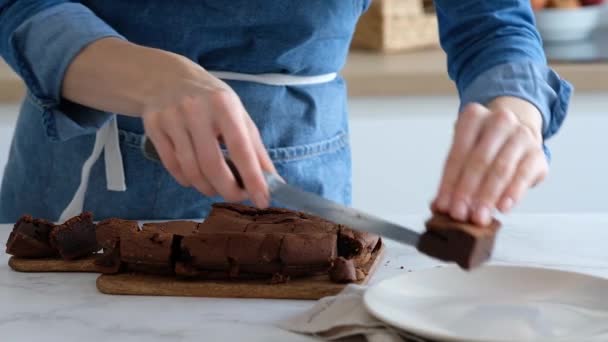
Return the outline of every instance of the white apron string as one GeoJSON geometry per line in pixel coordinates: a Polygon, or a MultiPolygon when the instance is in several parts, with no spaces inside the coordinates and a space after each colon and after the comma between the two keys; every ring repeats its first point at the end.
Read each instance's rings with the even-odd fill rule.
{"type": "Polygon", "coordinates": [[[267,73],[269,74],[245,74],[232,72],[216,71],[209,71],[210,74],[220,79],[227,80],[246,81],[263,84],[277,86],[286,86],[305,85],[326,83],[335,79],[337,75],[336,73],[331,73],[313,76],[302,76],[283,74],[267,73]]]}
{"type": "Polygon", "coordinates": [[[83,211],[85,196],[88,186],[89,178],[92,167],[99,158],[102,151],[105,151],[106,180],[108,190],[119,191],[125,191],[126,189],[121,152],[119,148],[118,133],[116,115],[97,131],[94,145],[92,153],[84,163],[81,172],[81,181],[72,199],[59,218],[59,222],[63,222],[68,219],[79,214],[83,211]]]}
{"type": "Polygon", "coordinates": [[[104,157],[107,189],[111,191],[126,191],[126,187],[124,169],[121,151],[120,152],[120,147],[118,129],[116,116],[108,124],[109,128],[107,134],[104,146],[104,157]]]}
{"type": "MultiPolygon", "coordinates": [[[[59,218],[59,222],[63,222],[68,219],[83,212],[85,197],[87,191],[91,169],[100,156],[102,151],[104,152],[105,169],[107,188],[110,191],[126,191],[126,186],[123,162],[119,142],[119,134],[117,124],[116,115],[97,131],[96,136],[95,143],[91,154],[82,166],[81,175],[81,181],[72,199],[59,218]]],[[[245,81],[275,86],[292,86],[318,84],[331,82],[337,77],[337,73],[331,73],[313,76],[303,76],[279,74],[245,74],[232,72],[218,71],[209,71],[209,73],[220,79],[229,80],[245,81]]]]}

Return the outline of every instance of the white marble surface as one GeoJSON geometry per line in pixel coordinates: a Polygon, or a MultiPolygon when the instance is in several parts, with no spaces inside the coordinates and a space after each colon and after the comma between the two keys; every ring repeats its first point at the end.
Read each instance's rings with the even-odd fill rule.
{"type": "MultiPolygon", "coordinates": [[[[110,296],[96,291],[94,274],[59,274],[45,273],[29,274],[13,272],[7,265],[8,256],[2,252],[0,256],[0,334],[2,341],[112,341],[116,342],[129,341],[310,341],[314,339],[282,331],[274,326],[279,320],[307,309],[312,305],[312,301],[226,299],[163,297],[110,296]]],[[[497,242],[493,263],[540,266],[582,272],[608,278],[608,214],[551,214],[543,215],[520,214],[503,218],[504,225],[497,242]]],[[[371,284],[404,272],[439,266],[435,260],[417,254],[414,249],[389,242],[388,254],[371,284]]],[[[424,216],[393,217],[395,221],[421,229],[424,216]]],[[[11,226],[0,225],[0,240],[5,242],[11,226]]]]}

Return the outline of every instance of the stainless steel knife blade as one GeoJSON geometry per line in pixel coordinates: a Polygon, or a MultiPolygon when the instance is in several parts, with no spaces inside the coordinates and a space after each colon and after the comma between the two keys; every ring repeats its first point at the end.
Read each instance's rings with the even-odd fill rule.
{"type": "Polygon", "coordinates": [[[279,177],[273,174],[266,173],[265,177],[268,184],[272,199],[282,204],[293,208],[357,230],[372,233],[380,236],[416,247],[420,236],[418,232],[360,211],[353,208],[347,207],[312,193],[306,192],[283,182],[279,177]]]}
{"type": "MultiPolygon", "coordinates": [[[[336,223],[344,225],[359,231],[372,233],[380,236],[416,247],[420,237],[419,233],[409,228],[387,221],[352,208],[346,207],[338,203],[334,202],[312,193],[307,192],[285,183],[277,175],[266,172],[264,175],[270,191],[272,200],[281,204],[306,213],[317,216],[336,223]]],[[[142,151],[147,158],[158,161],[160,160],[155,148],[149,139],[145,137],[142,143],[142,151]]],[[[230,165],[235,177],[240,181],[240,177],[234,165],[230,165]]]]}

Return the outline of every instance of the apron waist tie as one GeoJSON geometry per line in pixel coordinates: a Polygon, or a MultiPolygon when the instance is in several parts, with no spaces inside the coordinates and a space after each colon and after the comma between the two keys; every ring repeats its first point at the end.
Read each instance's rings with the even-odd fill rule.
{"type": "Polygon", "coordinates": [[[72,199],[60,216],[59,221],[62,222],[72,217],[80,214],[83,210],[85,197],[88,186],[90,173],[93,166],[100,156],[102,151],[104,152],[106,180],[108,190],[115,191],[125,191],[126,188],[122,156],[120,149],[117,123],[116,116],[114,116],[97,131],[94,146],[91,154],[83,164],[81,172],[81,181],[72,199]]]}
{"type": "MultiPolygon", "coordinates": [[[[62,222],[83,212],[85,197],[87,191],[91,169],[99,158],[102,152],[104,152],[104,158],[107,189],[111,191],[126,191],[126,187],[124,167],[119,141],[119,135],[116,116],[114,116],[97,131],[94,146],[90,155],[84,163],[81,172],[81,181],[73,197],[68,205],[61,214],[58,222],[62,222]]],[[[246,74],[233,72],[217,71],[209,71],[209,73],[220,79],[251,82],[274,86],[289,86],[319,84],[331,82],[337,77],[337,73],[331,73],[313,76],[305,76],[278,74],[246,74]]]]}

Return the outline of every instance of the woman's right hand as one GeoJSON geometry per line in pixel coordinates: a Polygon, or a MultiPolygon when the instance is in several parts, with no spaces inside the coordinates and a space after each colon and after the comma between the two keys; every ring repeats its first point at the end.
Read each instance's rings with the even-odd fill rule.
{"type": "Polygon", "coordinates": [[[142,117],[146,133],[153,143],[165,167],[182,186],[191,186],[207,196],[219,195],[228,201],[238,202],[249,198],[257,207],[269,206],[269,193],[262,171],[276,172],[263,144],[258,129],[248,114],[236,93],[227,85],[187,58],[161,50],[146,48],[112,38],[93,43],[79,55],[69,67],[64,80],[63,95],[70,100],[100,109],[142,117]],[[229,155],[240,173],[245,189],[239,187],[222,154],[220,142],[225,144],[229,155]]]}
{"type": "Polygon", "coordinates": [[[182,186],[192,186],[208,196],[220,195],[229,201],[241,201],[249,197],[258,207],[267,207],[270,196],[261,170],[275,171],[263,144],[256,126],[243,106],[238,96],[228,85],[211,75],[202,68],[186,59],[180,67],[187,69],[172,75],[147,102],[142,114],[145,131],[154,144],[161,159],[167,169],[182,186]],[[238,187],[234,176],[227,165],[220,149],[219,140],[224,143],[243,180],[246,192],[238,187]]]}

